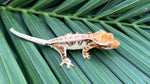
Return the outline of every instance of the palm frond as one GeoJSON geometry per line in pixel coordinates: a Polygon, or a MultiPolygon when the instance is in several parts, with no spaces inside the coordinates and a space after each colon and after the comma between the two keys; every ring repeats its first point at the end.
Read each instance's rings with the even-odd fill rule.
{"type": "Polygon", "coordinates": [[[134,83],[141,84],[150,83],[150,43],[150,36],[149,32],[150,26],[149,27],[150,15],[149,7],[150,5],[150,0],[88,0],[90,1],[82,0],[67,0],[63,1],[59,0],[41,0],[37,1],[31,0],[14,0],[7,3],[3,5],[6,0],[1,0],[0,4],[4,6],[0,6],[0,58],[0,63],[1,67],[0,71],[1,75],[0,79],[0,83],[5,84],[7,83],[22,84],[28,83],[33,84],[47,84],[51,83],[55,84],[59,83],[63,84],[78,83],[80,84],[85,83],[89,84],[94,83],[105,84],[119,84],[123,83],[134,84],[134,83]],[[104,30],[108,32],[112,32],[115,38],[120,41],[121,45],[119,48],[112,50],[103,50],[93,49],[89,51],[92,56],[92,60],[83,60],[82,54],[80,50],[74,51],[68,51],[68,56],[72,61],[75,66],[70,69],[72,70],[67,70],[65,65],[61,69],[59,66],[61,59],[58,52],[55,51],[55,50],[45,46],[34,44],[25,40],[19,38],[11,34],[8,30],[12,27],[18,31],[32,36],[37,37],[44,39],[51,39],[71,32],[73,33],[78,32],[80,33],[95,32],[99,30],[104,30]]]}

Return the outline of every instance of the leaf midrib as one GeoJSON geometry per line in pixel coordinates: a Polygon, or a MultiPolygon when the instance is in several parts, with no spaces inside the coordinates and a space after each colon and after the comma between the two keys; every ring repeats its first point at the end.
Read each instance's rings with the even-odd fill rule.
{"type": "Polygon", "coordinates": [[[66,15],[58,14],[51,12],[40,11],[36,11],[32,9],[33,10],[28,9],[18,8],[13,8],[10,6],[0,6],[0,11],[2,9],[6,9],[11,11],[26,12],[33,14],[46,15],[53,16],[51,17],[63,18],[64,19],[66,17],[74,20],[78,20],[81,21],[86,20],[92,22],[101,22],[102,21],[108,24],[117,24],[118,23],[122,25],[134,27],[134,26],[138,26],[138,27],[146,29],[150,29],[150,26],[149,26],[138,24],[133,23],[132,25],[132,23],[128,23],[115,21],[110,21],[97,19],[91,18],[76,17],[75,17],[72,15],[66,15]]]}

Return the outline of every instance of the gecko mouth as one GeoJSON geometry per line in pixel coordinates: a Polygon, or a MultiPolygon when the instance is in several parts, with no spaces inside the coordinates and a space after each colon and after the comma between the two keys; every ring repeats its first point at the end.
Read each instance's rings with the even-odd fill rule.
{"type": "Polygon", "coordinates": [[[109,42],[108,47],[110,47],[114,44],[112,43],[110,43],[109,42]]]}

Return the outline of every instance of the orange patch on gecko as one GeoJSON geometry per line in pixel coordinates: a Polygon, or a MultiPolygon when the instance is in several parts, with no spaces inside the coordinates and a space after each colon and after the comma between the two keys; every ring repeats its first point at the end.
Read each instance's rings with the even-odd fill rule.
{"type": "Polygon", "coordinates": [[[64,35],[64,39],[67,39],[66,35],[65,37],[64,35]]]}
{"type": "Polygon", "coordinates": [[[84,35],[82,35],[82,38],[84,38],[84,35]]]}
{"type": "Polygon", "coordinates": [[[99,31],[93,34],[92,37],[93,41],[96,41],[94,42],[105,44],[105,43],[109,43],[112,45],[109,47],[107,47],[111,49],[116,48],[120,46],[120,42],[113,38],[113,34],[111,33],[107,33],[101,30],[102,31],[99,31]]]}
{"type": "Polygon", "coordinates": [[[76,38],[75,39],[79,38],[79,35],[78,35],[74,37],[76,38]]]}
{"type": "Polygon", "coordinates": [[[49,41],[52,42],[56,41],[56,39],[55,39],[51,40],[49,41]]]}

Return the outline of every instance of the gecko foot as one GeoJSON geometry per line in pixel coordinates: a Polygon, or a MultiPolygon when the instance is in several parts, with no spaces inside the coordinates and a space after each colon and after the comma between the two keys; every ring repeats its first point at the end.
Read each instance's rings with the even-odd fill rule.
{"type": "Polygon", "coordinates": [[[67,69],[70,69],[70,64],[73,68],[75,66],[72,64],[70,59],[68,58],[64,58],[66,59],[63,59],[61,64],[59,65],[62,66],[63,64],[67,64],[67,69]]]}
{"type": "Polygon", "coordinates": [[[87,57],[88,60],[92,59],[89,57],[93,57],[92,56],[88,54],[90,53],[86,53],[86,55],[83,55],[84,61],[87,57]]]}

